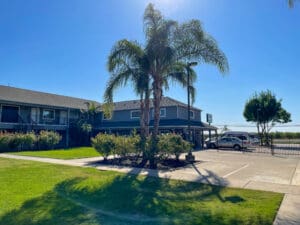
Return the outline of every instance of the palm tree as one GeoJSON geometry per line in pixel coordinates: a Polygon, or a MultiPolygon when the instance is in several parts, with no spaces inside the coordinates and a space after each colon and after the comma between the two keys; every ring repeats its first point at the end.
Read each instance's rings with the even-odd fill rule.
{"type": "MultiPolygon", "coordinates": [[[[175,74],[178,75],[183,73],[172,73],[176,70],[176,66],[185,64],[191,60],[216,65],[221,72],[224,73],[228,71],[228,63],[225,55],[219,48],[216,42],[212,37],[205,33],[199,21],[196,19],[180,25],[174,21],[165,19],[158,10],[155,10],[152,4],[149,4],[146,9],[144,15],[144,28],[146,35],[146,51],[150,67],[149,73],[152,79],[154,114],[154,128],[152,138],[153,147],[152,151],[156,150],[157,139],[160,116],[160,105],[164,86],[168,80],[173,79],[180,81],[181,76],[171,77],[175,74]]],[[[153,161],[151,166],[155,166],[153,161]]]]}
{"type": "Polygon", "coordinates": [[[80,130],[82,130],[85,134],[85,140],[84,140],[86,144],[89,142],[90,136],[93,131],[93,127],[95,123],[97,115],[100,113],[102,106],[93,102],[85,102],[86,108],[81,109],[81,117],[78,122],[77,124],[80,130]]]}
{"type": "Polygon", "coordinates": [[[150,97],[151,90],[149,85],[150,79],[148,72],[148,61],[144,51],[140,45],[136,42],[131,42],[125,39],[116,43],[111,52],[108,59],[108,71],[112,74],[106,88],[104,95],[105,102],[109,104],[113,102],[113,94],[116,89],[127,84],[129,80],[132,83],[136,94],[140,96],[140,106],[141,116],[140,120],[141,132],[141,136],[143,140],[149,135],[149,119],[150,97]]]}
{"type": "MultiPolygon", "coordinates": [[[[155,167],[155,155],[157,148],[157,138],[160,119],[160,105],[163,94],[163,90],[168,89],[170,81],[176,81],[184,87],[187,85],[186,66],[188,62],[192,60],[201,63],[215,64],[222,73],[228,72],[228,63],[225,55],[219,48],[216,42],[212,37],[205,33],[199,20],[192,20],[186,23],[180,24],[172,20],[167,20],[161,15],[160,11],[154,9],[153,5],[149,4],[146,9],[144,15],[144,29],[146,37],[145,47],[143,48],[135,42],[130,42],[126,40],[121,41],[115,45],[109,57],[108,68],[112,75],[107,87],[104,97],[106,102],[112,102],[113,93],[116,88],[125,84],[129,81],[133,81],[136,93],[140,95],[141,101],[141,111],[144,111],[141,121],[141,125],[143,120],[150,122],[144,118],[147,114],[149,118],[149,95],[153,94],[154,120],[154,126],[152,134],[152,145],[149,158],[150,162],[150,167],[155,167]]],[[[191,70],[191,85],[195,80],[196,73],[191,70]]]]}

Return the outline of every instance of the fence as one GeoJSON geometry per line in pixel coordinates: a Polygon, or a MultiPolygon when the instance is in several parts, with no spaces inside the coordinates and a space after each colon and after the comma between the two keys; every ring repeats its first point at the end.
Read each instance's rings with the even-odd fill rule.
{"type": "Polygon", "coordinates": [[[274,155],[299,155],[300,157],[300,144],[299,140],[295,140],[291,139],[290,140],[282,139],[284,140],[278,139],[271,139],[267,142],[268,143],[263,145],[257,144],[259,145],[251,146],[248,150],[248,151],[258,153],[262,153],[274,155]]]}

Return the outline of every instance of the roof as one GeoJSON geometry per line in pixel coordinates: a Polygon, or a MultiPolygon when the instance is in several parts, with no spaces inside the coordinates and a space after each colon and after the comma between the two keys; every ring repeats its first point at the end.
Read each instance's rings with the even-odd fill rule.
{"type": "MultiPolygon", "coordinates": [[[[100,106],[98,102],[85,99],[71,97],[67,96],[48,93],[18,88],[8,86],[0,85],[0,100],[20,103],[50,106],[57,107],[72,108],[77,109],[81,109],[86,107],[85,102],[93,102],[100,106]]],[[[140,109],[140,100],[130,100],[128,101],[114,102],[114,110],[118,111],[121,110],[125,110],[140,109]]],[[[187,104],[181,102],[177,100],[173,99],[169,97],[162,97],[161,103],[161,107],[178,106],[187,107],[187,104]]],[[[150,101],[150,107],[153,108],[153,98],[150,101]]],[[[190,109],[200,110],[200,109],[193,107],[190,109]]]]}
{"type": "Polygon", "coordinates": [[[32,104],[50,106],[56,107],[71,108],[77,109],[86,108],[85,103],[88,102],[95,102],[95,103],[100,105],[100,103],[93,101],[90,100],[71,97],[60,95],[47,93],[43,92],[35,91],[0,85],[0,100],[4,100],[5,101],[32,104]]]}
{"type": "MultiPolygon", "coordinates": [[[[115,102],[114,105],[114,110],[118,111],[119,110],[126,110],[139,109],[140,107],[140,101],[138,100],[130,100],[128,101],[115,102]]],[[[162,97],[161,103],[161,107],[178,106],[187,107],[187,104],[181,102],[177,100],[173,99],[169,97],[162,97]]],[[[151,99],[150,102],[150,108],[153,108],[153,99],[151,99]]],[[[195,107],[191,107],[191,109],[202,110],[195,107]]]]}

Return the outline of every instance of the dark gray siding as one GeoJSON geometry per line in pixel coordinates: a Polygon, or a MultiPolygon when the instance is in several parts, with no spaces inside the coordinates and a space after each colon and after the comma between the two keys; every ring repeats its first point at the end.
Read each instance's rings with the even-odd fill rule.
{"type": "MultiPolygon", "coordinates": [[[[178,118],[181,119],[187,119],[187,108],[185,107],[178,106],[178,118]]],[[[194,113],[194,118],[191,118],[191,120],[197,121],[201,121],[201,111],[199,110],[192,109],[192,110],[194,113]]]]}
{"type": "MultiPolygon", "coordinates": [[[[111,122],[128,121],[137,121],[140,119],[138,118],[131,118],[131,111],[135,111],[140,109],[135,109],[137,110],[126,110],[114,111],[113,114],[112,118],[109,120],[107,120],[103,119],[103,123],[107,122],[111,122]]],[[[166,117],[161,117],[161,120],[168,119],[176,119],[177,117],[177,106],[172,106],[170,107],[160,107],[162,108],[166,108],[166,117]]],[[[150,112],[150,120],[153,120],[153,109],[151,109],[150,112]]]]}

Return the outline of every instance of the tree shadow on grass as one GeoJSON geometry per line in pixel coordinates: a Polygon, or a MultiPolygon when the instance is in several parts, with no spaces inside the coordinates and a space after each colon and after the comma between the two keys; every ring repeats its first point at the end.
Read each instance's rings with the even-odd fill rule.
{"type": "Polygon", "coordinates": [[[9,212],[0,218],[0,225],[51,225],[68,224],[109,225],[116,224],[120,225],[131,224],[135,225],[142,224],[152,225],[167,224],[243,224],[242,220],[233,216],[228,216],[206,204],[212,200],[216,201],[216,204],[224,204],[227,200],[231,202],[241,198],[239,196],[229,199],[223,198],[221,192],[223,188],[221,187],[196,183],[189,183],[181,181],[174,181],[166,179],[159,179],[155,177],[113,173],[111,172],[101,172],[100,178],[90,177],[78,177],[66,180],[56,185],[54,189],[39,197],[27,201],[18,209],[9,212]]]}

